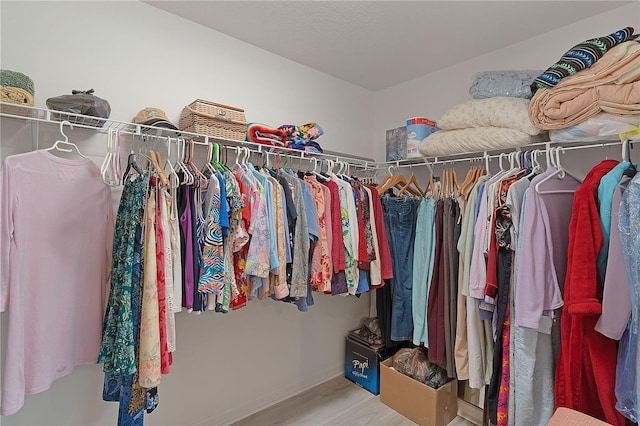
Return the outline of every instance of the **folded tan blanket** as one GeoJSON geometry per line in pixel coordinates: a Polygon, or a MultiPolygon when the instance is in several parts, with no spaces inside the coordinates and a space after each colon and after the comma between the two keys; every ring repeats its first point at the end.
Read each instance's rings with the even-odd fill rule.
{"type": "Polygon", "coordinates": [[[529,117],[536,127],[547,130],[561,129],[580,123],[602,112],[623,115],[640,115],[640,42],[630,41],[615,46],[591,67],[566,78],[553,88],[540,88],[529,103],[529,117]]]}

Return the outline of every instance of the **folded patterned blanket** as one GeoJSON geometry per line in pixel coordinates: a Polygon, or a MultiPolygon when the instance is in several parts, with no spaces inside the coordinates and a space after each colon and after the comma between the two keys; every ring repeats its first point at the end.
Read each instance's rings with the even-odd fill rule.
{"type": "Polygon", "coordinates": [[[592,66],[610,49],[619,44],[636,38],[633,27],[627,27],[606,36],[590,39],[583,42],[573,47],[562,56],[559,61],[554,64],[550,67],[542,74],[535,79],[531,85],[531,91],[534,95],[539,88],[551,88],[558,84],[561,80],[580,71],[588,68],[592,66]]]}
{"type": "Polygon", "coordinates": [[[534,95],[529,105],[529,118],[536,127],[547,130],[565,128],[582,122],[602,112],[623,115],[640,115],[640,44],[636,41],[628,41],[613,47],[594,65],[564,79],[553,88],[541,88],[534,95]]]}
{"type": "Polygon", "coordinates": [[[284,131],[278,128],[272,128],[260,123],[248,123],[247,140],[251,142],[275,146],[286,146],[287,135],[284,131]]]}
{"type": "Polygon", "coordinates": [[[283,125],[278,128],[285,133],[287,141],[287,148],[302,150],[307,152],[322,153],[323,151],[316,139],[324,133],[322,129],[316,122],[312,122],[299,126],[288,124],[283,125]]]}

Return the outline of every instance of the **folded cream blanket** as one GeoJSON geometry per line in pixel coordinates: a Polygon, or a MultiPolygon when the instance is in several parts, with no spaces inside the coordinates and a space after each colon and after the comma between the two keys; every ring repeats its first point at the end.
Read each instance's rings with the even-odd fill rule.
{"type": "Polygon", "coordinates": [[[565,78],[553,88],[540,88],[529,103],[529,118],[536,127],[547,130],[561,129],[580,123],[602,112],[623,115],[640,115],[640,44],[636,41],[629,41],[615,46],[591,67],[565,78]]]}

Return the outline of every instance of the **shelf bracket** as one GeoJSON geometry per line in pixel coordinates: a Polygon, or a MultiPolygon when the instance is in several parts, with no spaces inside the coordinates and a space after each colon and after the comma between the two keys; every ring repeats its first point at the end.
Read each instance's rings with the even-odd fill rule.
{"type": "Polygon", "coordinates": [[[39,147],[39,121],[35,120],[31,120],[32,145],[32,150],[37,150],[39,147]]]}

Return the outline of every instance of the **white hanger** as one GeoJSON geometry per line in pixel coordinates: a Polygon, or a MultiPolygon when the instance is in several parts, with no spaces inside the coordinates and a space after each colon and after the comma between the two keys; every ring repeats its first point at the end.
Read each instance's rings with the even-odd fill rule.
{"type": "Polygon", "coordinates": [[[207,154],[207,160],[205,165],[203,169],[209,170],[208,171],[212,174],[210,175],[215,176],[215,170],[212,165],[211,162],[213,158],[213,151],[214,151],[213,147],[213,143],[209,141],[207,149],[208,149],[207,154]]]}
{"type": "Polygon", "coordinates": [[[178,176],[176,171],[171,161],[171,139],[169,136],[167,139],[168,146],[167,151],[167,158],[165,166],[165,169],[170,172],[166,175],[169,179],[170,183],[170,193],[173,199],[176,200],[177,192],[177,188],[180,184],[179,176],[178,176]]]}
{"type": "Polygon", "coordinates": [[[117,172],[116,163],[116,149],[118,148],[114,139],[114,129],[110,127],[108,130],[107,139],[107,151],[101,167],[101,175],[104,183],[110,186],[120,186],[120,178],[117,172]]]}
{"type": "MultiPolygon", "coordinates": [[[[240,152],[241,148],[236,146],[237,147],[233,147],[233,148],[236,153],[235,161],[234,164],[234,168],[239,168],[240,166],[239,160],[240,156],[240,152]]],[[[244,155],[244,152],[243,153],[244,155]]]]}
{"type": "Polygon", "coordinates": [[[571,193],[575,193],[575,190],[541,190],[540,188],[542,184],[551,179],[556,177],[556,176],[560,179],[564,179],[567,174],[579,182],[581,181],[565,170],[562,166],[560,162],[560,152],[565,150],[561,147],[557,147],[555,148],[549,148],[547,153],[547,157],[551,162],[553,167],[557,169],[536,183],[535,189],[538,194],[550,194],[571,193]],[[553,158],[555,153],[555,159],[553,158]]]}
{"type": "Polygon", "coordinates": [[[486,151],[484,153],[485,166],[485,170],[487,175],[490,175],[490,166],[489,168],[490,157],[486,151]]]}
{"type": "Polygon", "coordinates": [[[115,130],[115,139],[114,143],[112,147],[113,148],[112,165],[112,169],[117,180],[120,185],[121,175],[120,149],[121,145],[120,140],[120,129],[115,130]]]}
{"type": "Polygon", "coordinates": [[[502,172],[506,171],[503,166],[502,159],[503,159],[503,155],[507,157],[507,159],[509,154],[504,153],[500,153],[499,156],[499,163],[500,171],[502,172]]]}
{"type": "Polygon", "coordinates": [[[240,162],[240,166],[244,167],[246,164],[249,158],[251,153],[249,148],[245,147],[244,147],[239,148],[239,149],[242,155],[240,162]]]}
{"type": "Polygon", "coordinates": [[[73,149],[64,148],[60,147],[61,144],[65,144],[75,149],[76,154],[86,159],[87,158],[80,151],[76,144],[69,142],[67,135],[64,133],[63,128],[64,124],[68,124],[72,130],[73,126],[69,121],[65,120],[60,123],[60,132],[64,139],[65,140],[57,140],[52,147],[45,149],[48,151],[57,150],[63,152],[73,152],[73,149]]]}
{"type": "Polygon", "coordinates": [[[630,148],[631,148],[630,144],[629,139],[625,138],[622,143],[622,152],[621,159],[622,157],[622,162],[630,162],[630,148]]]}
{"type": "Polygon", "coordinates": [[[532,150],[534,151],[530,151],[530,169],[529,173],[522,177],[522,179],[528,179],[534,176],[540,172],[542,171],[542,170],[538,161],[537,160],[537,156],[540,151],[538,150],[532,150]]]}
{"type": "Polygon", "coordinates": [[[177,170],[182,171],[184,175],[184,178],[181,184],[192,185],[195,181],[194,177],[188,169],[184,163],[186,151],[186,142],[184,138],[178,138],[177,146],[178,148],[178,154],[177,158],[176,165],[177,170]]]}

